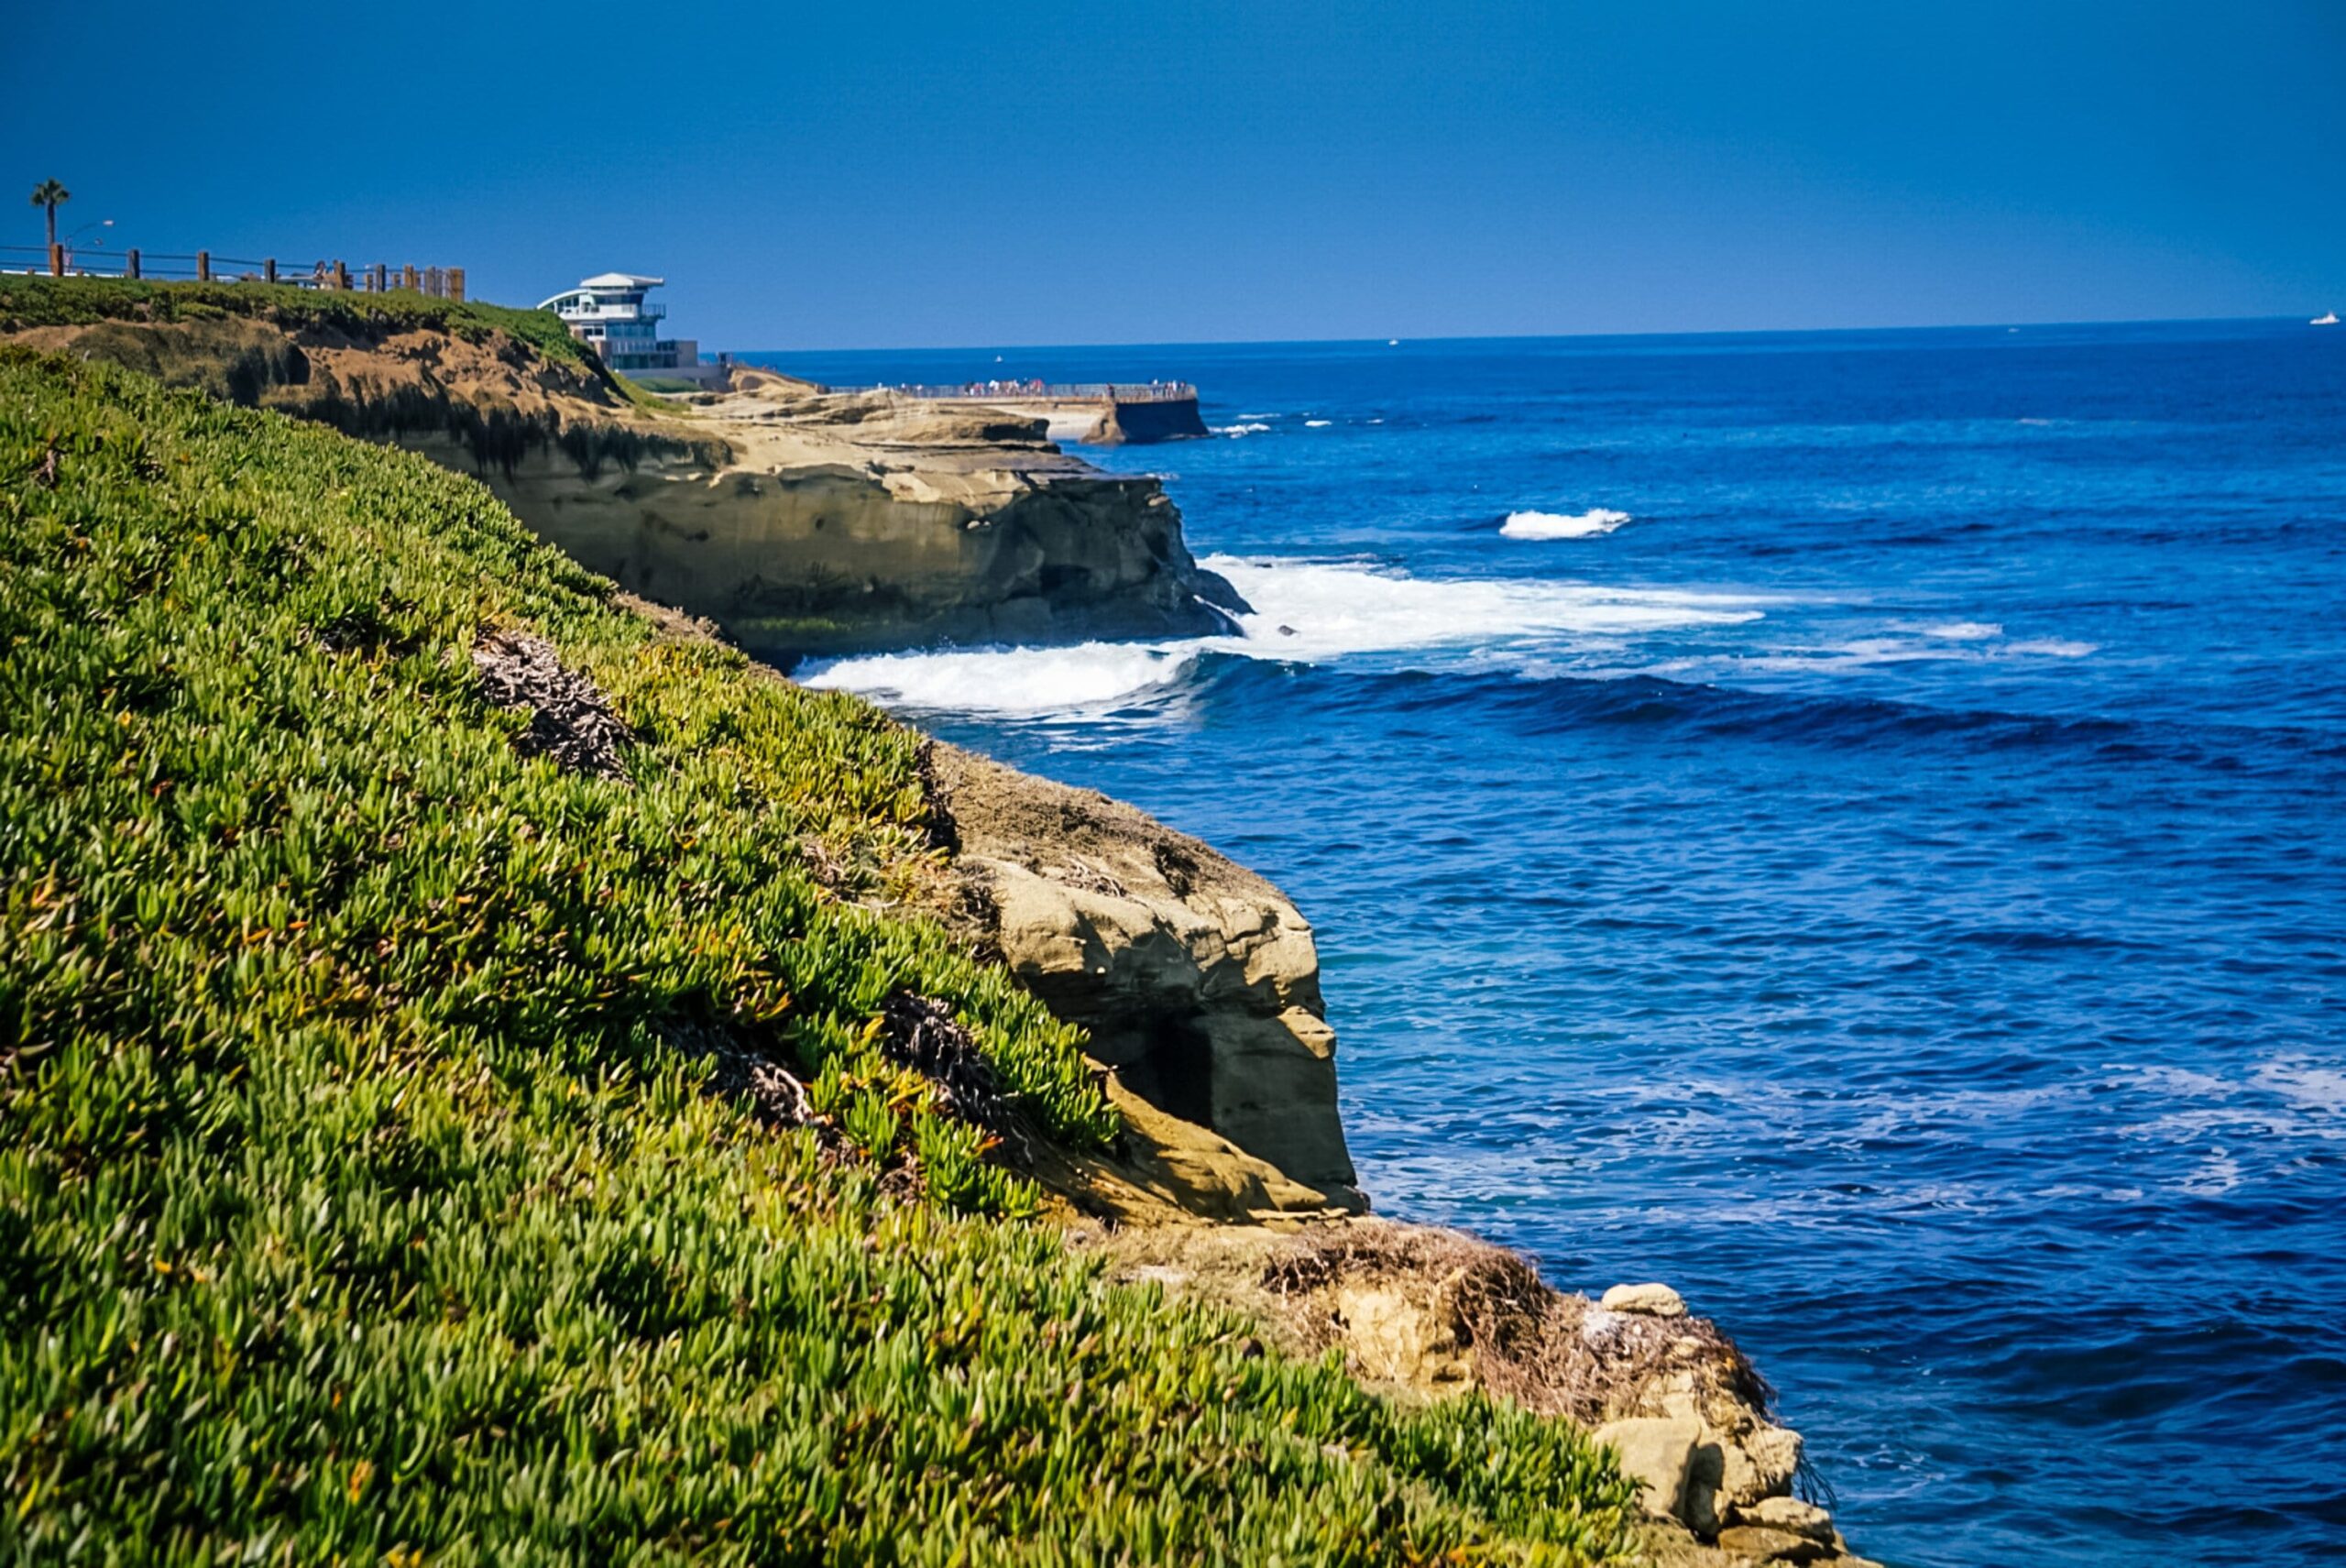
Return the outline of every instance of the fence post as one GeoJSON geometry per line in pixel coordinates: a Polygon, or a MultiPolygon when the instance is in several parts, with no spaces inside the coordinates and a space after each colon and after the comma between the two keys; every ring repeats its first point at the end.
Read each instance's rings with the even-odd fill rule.
{"type": "Polygon", "coordinates": [[[52,277],[63,277],[64,271],[63,247],[60,244],[52,243],[49,247],[49,270],[52,277]]]}
{"type": "Polygon", "coordinates": [[[415,267],[411,265],[403,265],[401,271],[401,289],[411,291],[419,289],[419,281],[415,267]]]}
{"type": "Polygon", "coordinates": [[[278,281],[277,261],[273,257],[264,260],[264,280],[272,284],[278,281]]]}
{"type": "Polygon", "coordinates": [[[200,250],[196,254],[197,281],[209,281],[211,277],[209,251],[200,250]]]}
{"type": "Polygon", "coordinates": [[[133,247],[126,250],[126,278],[136,280],[141,277],[140,254],[138,248],[133,247]]]}
{"type": "Polygon", "coordinates": [[[466,297],[465,289],[465,269],[460,267],[447,269],[447,298],[455,302],[463,302],[466,297]]]}
{"type": "Polygon", "coordinates": [[[345,263],[338,259],[334,264],[334,286],[337,291],[348,291],[350,285],[350,275],[345,263]]]}
{"type": "Polygon", "coordinates": [[[435,298],[441,297],[443,291],[442,270],[434,265],[424,269],[424,291],[428,296],[435,298]]]}

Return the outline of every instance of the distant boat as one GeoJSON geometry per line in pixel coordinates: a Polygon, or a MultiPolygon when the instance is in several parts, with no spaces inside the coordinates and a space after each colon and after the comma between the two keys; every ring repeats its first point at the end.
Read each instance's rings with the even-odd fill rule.
{"type": "Polygon", "coordinates": [[[2339,324],[2341,319],[2335,312],[2331,311],[2317,318],[2313,318],[2309,324],[2319,326],[2339,324]]]}

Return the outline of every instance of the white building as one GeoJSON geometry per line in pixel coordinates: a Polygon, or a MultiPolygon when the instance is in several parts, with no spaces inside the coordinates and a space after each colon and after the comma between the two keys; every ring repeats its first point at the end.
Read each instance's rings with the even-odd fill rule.
{"type": "Polygon", "coordinates": [[[665,307],[645,302],[646,291],[663,284],[664,279],[613,272],[585,279],[574,289],[547,299],[539,308],[554,311],[565,322],[574,336],[596,348],[608,368],[634,378],[676,378],[706,385],[720,382],[724,372],[718,367],[699,363],[696,340],[663,339],[657,335],[665,307]]]}

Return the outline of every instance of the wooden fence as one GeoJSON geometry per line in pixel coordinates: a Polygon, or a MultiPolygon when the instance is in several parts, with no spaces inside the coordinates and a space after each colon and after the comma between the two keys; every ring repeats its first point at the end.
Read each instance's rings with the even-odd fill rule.
{"type": "Polygon", "coordinates": [[[323,291],[382,292],[397,288],[460,302],[466,298],[465,269],[366,264],[354,269],[340,259],[282,265],[276,258],[234,258],[202,251],[185,254],[82,249],[60,245],[45,247],[0,246],[0,270],[61,277],[74,276],[220,282],[265,282],[323,291]]]}

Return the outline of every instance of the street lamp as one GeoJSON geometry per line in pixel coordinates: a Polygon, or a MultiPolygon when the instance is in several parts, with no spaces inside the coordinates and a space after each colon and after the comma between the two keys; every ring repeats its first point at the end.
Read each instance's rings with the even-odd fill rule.
{"type": "MultiPolygon", "coordinates": [[[[60,242],[65,264],[71,269],[73,247],[81,236],[93,229],[114,227],[115,219],[93,220],[74,230],[60,242]]],[[[102,240],[92,248],[104,248],[102,240]]]]}

